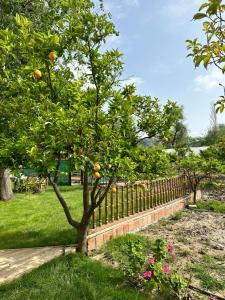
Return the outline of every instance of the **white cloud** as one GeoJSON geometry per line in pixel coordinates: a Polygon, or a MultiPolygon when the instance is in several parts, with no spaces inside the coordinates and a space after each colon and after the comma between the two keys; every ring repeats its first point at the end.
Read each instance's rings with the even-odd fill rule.
{"type": "Polygon", "coordinates": [[[203,0],[167,0],[167,2],[165,6],[163,7],[162,12],[165,15],[174,18],[180,18],[185,17],[191,13],[195,13],[200,6],[203,0]]]}
{"type": "Polygon", "coordinates": [[[140,77],[136,77],[134,76],[130,78],[122,81],[122,86],[133,84],[137,86],[139,86],[144,83],[144,80],[140,77]]]}
{"type": "Polygon", "coordinates": [[[218,87],[219,83],[225,84],[225,77],[219,69],[215,68],[213,68],[205,75],[198,75],[194,80],[195,87],[197,91],[208,90],[213,89],[218,87]]]}
{"type": "Polygon", "coordinates": [[[107,12],[108,10],[115,18],[120,19],[126,18],[128,16],[128,12],[127,10],[130,6],[130,8],[139,7],[140,5],[140,0],[107,0],[104,5],[107,12]]]}

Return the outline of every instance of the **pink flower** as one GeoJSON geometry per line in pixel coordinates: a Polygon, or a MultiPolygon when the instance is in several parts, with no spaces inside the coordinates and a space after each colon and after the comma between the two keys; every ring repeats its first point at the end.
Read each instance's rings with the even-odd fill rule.
{"type": "Polygon", "coordinates": [[[209,300],[217,300],[216,296],[212,296],[212,294],[209,298],[209,300]]]}
{"type": "Polygon", "coordinates": [[[149,263],[153,265],[155,262],[155,257],[153,256],[149,259],[149,263]]]}
{"type": "Polygon", "coordinates": [[[171,244],[170,241],[167,245],[167,249],[169,253],[170,253],[174,252],[175,248],[172,242],[171,244]]]}
{"type": "Polygon", "coordinates": [[[168,265],[165,265],[163,268],[163,272],[166,274],[168,274],[170,271],[170,269],[168,265]]]}
{"type": "Polygon", "coordinates": [[[147,272],[143,272],[145,273],[143,274],[145,279],[150,279],[151,278],[153,274],[152,271],[145,271],[147,272]]]}

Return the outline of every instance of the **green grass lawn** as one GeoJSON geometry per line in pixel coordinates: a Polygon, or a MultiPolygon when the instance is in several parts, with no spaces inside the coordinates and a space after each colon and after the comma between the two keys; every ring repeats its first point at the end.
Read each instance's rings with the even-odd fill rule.
{"type": "MultiPolygon", "coordinates": [[[[46,191],[38,194],[26,193],[16,193],[13,200],[6,202],[0,201],[0,249],[31,247],[70,244],[76,242],[76,231],[68,223],[63,210],[51,187],[49,187],[46,191]]],[[[69,206],[71,212],[76,220],[80,220],[82,211],[82,186],[72,187],[60,187],[60,189],[69,206]]],[[[112,221],[112,216],[117,220],[116,205],[116,194],[113,195],[114,208],[111,211],[111,196],[109,192],[108,197],[108,222],[112,221]]],[[[124,189],[124,215],[126,216],[131,213],[131,195],[129,190],[128,199],[126,189],[124,189]],[[126,204],[128,200],[129,205],[126,204]]],[[[118,194],[118,218],[122,217],[122,200],[121,188],[118,194]]],[[[102,204],[102,215],[103,225],[105,222],[105,199],[102,204]]],[[[97,227],[99,224],[99,209],[96,209],[95,219],[97,227]]],[[[138,187],[138,196],[142,191],[142,198],[143,196],[143,189],[138,187]]],[[[136,205],[136,200],[133,204],[135,214],[137,208],[136,205]]],[[[92,227],[93,223],[91,219],[90,227],[92,227]]],[[[154,205],[156,200],[152,198],[154,205]]],[[[138,201],[138,206],[140,206],[140,201],[138,201]]]]}
{"type": "Polygon", "coordinates": [[[197,207],[198,209],[202,209],[219,213],[225,213],[225,202],[217,200],[210,200],[206,201],[198,201],[197,203],[197,207]]]}
{"type": "MultiPolygon", "coordinates": [[[[0,201],[0,249],[30,247],[53,245],[57,245],[70,244],[76,242],[76,232],[67,222],[64,212],[51,187],[49,187],[46,191],[38,194],[24,193],[19,193],[15,194],[15,198],[11,201],[5,202],[0,201]]],[[[60,187],[73,215],[76,219],[80,219],[82,210],[82,192],[81,187],[60,187]]]]}
{"type": "Polygon", "coordinates": [[[25,275],[20,279],[10,284],[6,285],[0,286],[0,299],[3,300],[29,300],[27,299],[38,300],[42,299],[49,300],[53,299],[84,300],[145,300],[150,298],[137,290],[137,289],[129,287],[126,283],[126,279],[123,274],[119,271],[106,266],[99,262],[93,261],[86,257],[76,254],[58,258],[25,275]]]}

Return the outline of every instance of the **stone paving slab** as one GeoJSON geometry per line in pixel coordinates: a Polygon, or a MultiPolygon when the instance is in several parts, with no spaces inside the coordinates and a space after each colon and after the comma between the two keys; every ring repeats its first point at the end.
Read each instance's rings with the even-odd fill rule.
{"type": "Polygon", "coordinates": [[[16,249],[0,250],[0,284],[7,283],[34,269],[51,260],[54,258],[59,256],[63,254],[74,253],[75,251],[75,246],[66,246],[68,247],[60,246],[54,246],[52,247],[48,247],[16,249]]]}

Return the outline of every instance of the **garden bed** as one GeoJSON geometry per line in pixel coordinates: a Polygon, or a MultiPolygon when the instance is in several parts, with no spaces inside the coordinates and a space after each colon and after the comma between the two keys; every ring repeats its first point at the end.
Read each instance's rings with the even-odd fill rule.
{"type": "Polygon", "coordinates": [[[177,257],[174,261],[174,267],[178,269],[180,274],[189,279],[191,275],[191,284],[212,292],[216,292],[221,295],[225,296],[225,214],[206,211],[201,211],[195,210],[193,211],[188,210],[176,214],[168,220],[163,220],[149,227],[140,233],[149,239],[161,238],[173,243],[176,247],[177,257]]]}
{"type": "MultiPolygon", "coordinates": [[[[139,235],[128,235],[112,240],[102,249],[103,255],[101,259],[107,263],[117,267],[123,267],[123,264],[128,264],[128,245],[133,243],[142,249],[145,256],[152,256],[152,250],[151,243],[157,239],[162,239],[174,245],[176,254],[173,260],[169,262],[172,269],[183,277],[193,286],[225,298],[225,214],[195,209],[197,210],[187,210],[177,213],[167,220],[162,220],[155,224],[151,225],[146,229],[140,232],[139,235]]],[[[191,292],[191,299],[209,299],[205,296],[191,292]]]]}

